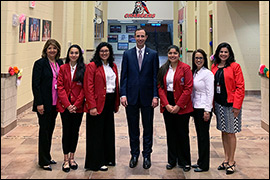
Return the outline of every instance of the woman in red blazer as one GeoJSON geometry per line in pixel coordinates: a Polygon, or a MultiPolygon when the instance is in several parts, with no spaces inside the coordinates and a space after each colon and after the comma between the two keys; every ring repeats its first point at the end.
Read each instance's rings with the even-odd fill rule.
{"type": "Polygon", "coordinates": [[[215,58],[214,64],[212,66],[212,71],[215,76],[215,80],[214,107],[214,112],[216,116],[217,122],[217,129],[222,132],[222,139],[225,156],[225,160],[223,162],[218,168],[218,170],[226,170],[226,174],[230,174],[234,173],[235,165],[234,157],[236,146],[236,138],[235,133],[240,132],[241,130],[241,124],[242,104],[244,99],[245,93],[245,87],[243,74],[241,68],[239,64],[235,62],[234,55],[231,46],[227,43],[221,43],[217,48],[214,56],[215,58]]]}
{"type": "Polygon", "coordinates": [[[65,172],[69,172],[70,168],[76,170],[78,166],[74,159],[74,155],[77,146],[79,134],[79,130],[82,120],[83,114],[84,96],[83,83],[85,68],[85,66],[81,48],[77,45],[73,45],[68,49],[66,61],[64,65],[60,67],[57,86],[58,92],[57,110],[61,115],[63,132],[62,139],[62,144],[64,156],[64,162],[61,169],[65,172]]]}
{"type": "Polygon", "coordinates": [[[168,48],[168,61],[159,69],[158,78],[158,82],[160,102],[160,110],[163,115],[165,122],[167,136],[168,156],[168,163],[166,167],[167,169],[171,169],[178,164],[185,171],[189,171],[191,168],[190,143],[189,140],[189,120],[191,113],[193,109],[191,98],[192,91],[193,85],[193,77],[192,72],[190,66],[184,63],[179,60],[180,54],[179,47],[173,45],[168,48]]]}
{"type": "Polygon", "coordinates": [[[114,112],[118,112],[119,106],[120,105],[119,88],[118,72],[116,64],[114,63],[113,50],[112,46],[109,43],[103,42],[97,46],[95,54],[91,62],[87,65],[84,80],[84,87],[86,102],[84,108],[85,112],[87,112],[86,127],[86,150],[85,169],[90,170],[97,171],[99,170],[104,171],[108,171],[107,165],[111,166],[115,166],[115,142],[114,119],[114,112]]]}

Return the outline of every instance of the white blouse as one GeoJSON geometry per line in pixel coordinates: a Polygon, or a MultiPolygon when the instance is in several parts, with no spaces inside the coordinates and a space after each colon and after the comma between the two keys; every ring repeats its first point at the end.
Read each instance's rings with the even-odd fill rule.
{"type": "Polygon", "coordinates": [[[71,72],[71,82],[73,80],[74,74],[76,69],[77,63],[76,64],[73,68],[70,64],[71,72]]]}
{"type": "Polygon", "coordinates": [[[212,106],[213,108],[214,89],[214,76],[212,72],[208,69],[204,67],[201,68],[201,69],[193,74],[193,90],[192,97],[193,107],[196,108],[204,109],[204,111],[211,112],[212,106]]]}
{"type": "Polygon", "coordinates": [[[175,72],[171,66],[170,64],[166,79],[167,87],[167,91],[173,92],[173,83],[175,72]]]}
{"type": "Polygon", "coordinates": [[[115,91],[116,83],[115,85],[116,80],[116,76],[113,70],[109,65],[109,62],[107,65],[103,64],[104,72],[105,72],[106,82],[106,93],[114,93],[115,91]]]}

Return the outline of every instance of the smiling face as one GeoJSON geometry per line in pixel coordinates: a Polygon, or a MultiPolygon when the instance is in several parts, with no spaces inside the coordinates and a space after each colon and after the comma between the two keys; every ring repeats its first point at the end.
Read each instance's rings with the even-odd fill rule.
{"type": "Polygon", "coordinates": [[[194,62],[197,67],[197,70],[201,69],[203,67],[205,59],[204,61],[204,59],[203,55],[201,53],[197,52],[195,55],[194,60],[195,58],[194,62]]]}
{"type": "Polygon", "coordinates": [[[219,51],[219,57],[221,61],[221,63],[225,63],[227,59],[228,59],[230,54],[229,55],[229,51],[228,48],[224,47],[220,49],[222,50],[219,51]]]}
{"type": "Polygon", "coordinates": [[[46,51],[47,57],[51,60],[55,60],[55,58],[57,54],[58,51],[56,46],[52,45],[49,45],[49,46],[46,51]]]}
{"type": "Polygon", "coordinates": [[[105,46],[101,48],[99,52],[99,55],[102,60],[106,62],[107,62],[108,58],[109,58],[110,54],[109,48],[106,46],[105,46]]]}
{"type": "Polygon", "coordinates": [[[176,49],[172,48],[171,48],[168,53],[168,58],[171,63],[172,64],[177,63],[179,59],[180,55],[178,51],[176,49]]]}
{"type": "Polygon", "coordinates": [[[137,32],[136,30],[135,38],[137,46],[139,49],[143,48],[147,39],[148,36],[147,36],[145,31],[143,30],[138,30],[137,32]]]}
{"type": "Polygon", "coordinates": [[[70,61],[76,63],[80,55],[79,53],[79,49],[78,49],[74,47],[70,49],[69,55],[70,61]]]}

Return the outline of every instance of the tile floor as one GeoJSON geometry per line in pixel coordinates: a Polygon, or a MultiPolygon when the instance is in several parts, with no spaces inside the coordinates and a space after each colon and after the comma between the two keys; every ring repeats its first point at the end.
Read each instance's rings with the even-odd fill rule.
{"type": "MultiPolygon", "coordinates": [[[[152,166],[149,170],[142,169],[142,159],[139,157],[139,162],[136,168],[132,169],[128,167],[130,156],[129,142],[124,108],[121,106],[120,111],[115,116],[116,148],[116,161],[117,165],[109,168],[107,172],[84,171],[85,144],[86,140],[85,114],[80,130],[80,134],[76,154],[76,160],[79,165],[78,171],[71,170],[68,174],[62,171],[60,166],[63,162],[63,158],[61,140],[61,126],[60,115],[58,115],[55,130],[53,135],[52,154],[53,158],[59,163],[52,165],[53,171],[50,172],[42,170],[37,164],[38,127],[36,114],[29,109],[19,115],[17,127],[5,135],[1,137],[1,179],[200,179],[269,179],[269,133],[262,129],[260,119],[261,115],[260,108],[260,96],[246,96],[243,105],[243,124],[242,132],[237,134],[237,146],[235,158],[237,164],[235,173],[231,175],[226,175],[224,171],[218,171],[217,167],[223,160],[223,151],[220,133],[216,128],[216,123],[215,116],[213,116],[210,129],[211,143],[210,170],[207,172],[197,173],[192,170],[188,172],[184,172],[178,167],[171,170],[166,170],[167,158],[166,135],[165,128],[162,116],[159,112],[159,107],[155,109],[154,126],[154,138],[152,158],[152,166]]],[[[192,163],[195,163],[197,159],[197,143],[194,122],[190,118],[190,138],[192,163]]]]}

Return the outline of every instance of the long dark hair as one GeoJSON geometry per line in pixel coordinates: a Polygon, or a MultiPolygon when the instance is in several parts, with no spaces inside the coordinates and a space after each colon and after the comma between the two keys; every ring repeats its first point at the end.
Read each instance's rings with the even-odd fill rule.
{"type": "MultiPolygon", "coordinates": [[[[164,85],[163,78],[166,74],[169,68],[170,64],[169,58],[159,69],[157,77],[158,86],[162,88],[164,88],[164,85]]],[[[175,49],[180,55],[180,52],[179,47],[175,45],[170,45],[172,46],[169,46],[167,50],[167,55],[171,49],[175,49]]]]}
{"type": "Polygon", "coordinates": [[[196,53],[201,53],[203,57],[204,61],[204,62],[203,66],[208,69],[208,64],[207,55],[204,50],[200,49],[198,49],[194,51],[192,55],[192,72],[194,75],[195,70],[196,72],[197,66],[195,63],[195,57],[196,53]]]}
{"type": "Polygon", "coordinates": [[[112,45],[106,42],[101,42],[97,47],[93,58],[92,58],[90,62],[95,62],[96,66],[98,67],[103,65],[102,60],[100,57],[99,52],[100,54],[101,47],[102,49],[105,45],[109,50],[110,54],[108,60],[109,65],[112,69],[114,65],[113,63],[115,59],[114,58],[113,50],[112,45]]]}
{"type": "Polygon", "coordinates": [[[226,59],[225,67],[229,66],[232,62],[235,62],[234,54],[232,49],[230,45],[228,43],[224,42],[222,43],[220,43],[217,48],[215,52],[214,57],[215,58],[214,63],[215,65],[220,63],[221,61],[221,59],[219,57],[220,50],[223,48],[227,48],[229,52],[229,56],[227,60],[226,59]]]}
{"type": "Polygon", "coordinates": [[[66,64],[70,62],[69,54],[72,47],[73,48],[77,48],[79,51],[79,57],[77,61],[77,68],[76,72],[75,77],[73,80],[73,81],[77,81],[83,83],[85,69],[84,58],[83,59],[82,51],[79,45],[75,44],[71,46],[70,46],[67,52],[66,60],[65,62],[66,64]]]}

